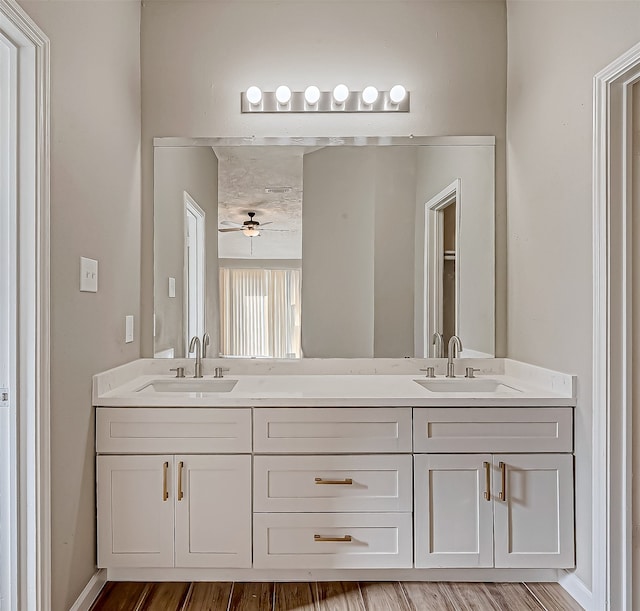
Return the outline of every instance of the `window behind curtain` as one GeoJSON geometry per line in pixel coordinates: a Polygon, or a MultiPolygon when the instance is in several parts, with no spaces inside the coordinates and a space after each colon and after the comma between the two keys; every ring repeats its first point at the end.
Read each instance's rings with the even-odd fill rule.
{"type": "Polygon", "coordinates": [[[300,284],[301,270],[297,269],[274,270],[270,269],[241,269],[220,267],[220,319],[221,355],[236,357],[293,358],[301,358],[300,295],[300,284]]]}

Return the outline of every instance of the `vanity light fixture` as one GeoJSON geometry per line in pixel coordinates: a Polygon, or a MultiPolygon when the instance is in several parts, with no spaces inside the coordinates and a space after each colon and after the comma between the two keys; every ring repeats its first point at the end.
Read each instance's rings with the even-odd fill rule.
{"type": "Polygon", "coordinates": [[[321,91],[316,85],[311,85],[302,91],[293,91],[286,85],[279,85],[275,91],[262,91],[258,86],[251,86],[246,91],[241,93],[241,113],[329,113],[333,112],[352,113],[410,112],[410,94],[403,85],[395,85],[388,91],[380,90],[371,84],[360,91],[352,91],[342,82],[329,91],[321,91]]]}
{"type": "Polygon", "coordinates": [[[311,85],[306,88],[304,94],[305,100],[308,105],[313,106],[318,103],[321,93],[317,86],[311,85]]]}
{"type": "Polygon", "coordinates": [[[252,86],[247,89],[246,94],[245,94],[248,102],[253,106],[257,106],[262,99],[262,92],[260,88],[256,86],[252,86]]]}
{"type": "Polygon", "coordinates": [[[394,85],[391,89],[389,93],[389,98],[392,104],[397,105],[401,103],[405,99],[407,92],[404,86],[400,85],[394,85]]]}
{"type": "Polygon", "coordinates": [[[344,103],[348,99],[350,92],[347,86],[343,84],[338,84],[333,90],[333,98],[336,104],[340,105],[344,103]]]}
{"type": "Polygon", "coordinates": [[[378,90],[372,86],[367,86],[362,92],[362,99],[365,104],[370,105],[376,102],[378,98],[379,94],[378,90]]]}
{"type": "Polygon", "coordinates": [[[280,85],[276,90],[275,95],[277,100],[280,105],[286,105],[290,102],[292,94],[291,89],[285,85],[280,85]]]}

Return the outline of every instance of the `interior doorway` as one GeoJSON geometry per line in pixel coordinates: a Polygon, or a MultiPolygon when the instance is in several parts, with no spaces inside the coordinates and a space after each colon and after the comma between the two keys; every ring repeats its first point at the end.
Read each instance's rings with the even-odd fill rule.
{"type": "Polygon", "coordinates": [[[191,338],[195,336],[201,338],[205,332],[205,213],[197,203],[188,193],[184,191],[185,227],[185,245],[184,254],[185,267],[184,274],[185,322],[185,355],[189,355],[189,346],[191,338]]]}
{"type": "Polygon", "coordinates": [[[17,571],[16,526],[17,505],[16,500],[16,436],[15,389],[15,325],[11,324],[15,310],[15,277],[11,262],[15,258],[16,156],[16,104],[17,98],[16,67],[17,57],[15,45],[0,31],[0,611],[9,611],[15,608],[17,596],[15,585],[17,571]]]}

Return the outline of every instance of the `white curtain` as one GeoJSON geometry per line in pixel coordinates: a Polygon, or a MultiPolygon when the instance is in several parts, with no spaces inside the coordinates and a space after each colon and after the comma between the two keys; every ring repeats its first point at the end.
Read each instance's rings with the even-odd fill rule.
{"type": "Polygon", "coordinates": [[[270,269],[241,269],[220,267],[220,320],[221,354],[225,356],[246,357],[301,358],[300,302],[300,284],[301,270],[297,269],[274,270],[270,269]]]}

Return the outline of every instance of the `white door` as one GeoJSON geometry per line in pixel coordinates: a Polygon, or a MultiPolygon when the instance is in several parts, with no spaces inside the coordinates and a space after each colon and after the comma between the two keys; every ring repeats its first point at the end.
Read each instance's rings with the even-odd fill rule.
{"type": "Polygon", "coordinates": [[[97,458],[98,567],[172,567],[174,559],[174,490],[172,486],[173,456],[103,456],[97,458]]]}
{"type": "Polygon", "coordinates": [[[492,456],[488,454],[460,455],[453,454],[415,455],[414,470],[415,520],[415,564],[416,568],[483,567],[493,567],[493,505],[490,493],[490,476],[492,456]]]}
{"type": "Polygon", "coordinates": [[[573,479],[573,456],[569,454],[515,454],[511,455],[495,455],[493,459],[494,485],[494,506],[495,568],[568,568],[574,566],[573,479]]]}
{"type": "Polygon", "coordinates": [[[205,213],[189,195],[184,191],[185,221],[185,255],[184,288],[186,321],[185,354],[189,354],[189,346],[191,338],[195,336],[202,337],[205,331],[205,213]]]}
{"type": "Polygon", "coordinates": [[[16,606],[17,594],[15,587],[17,570],[16,553],[17,542],[14,534],[17,528],[17,512],[15,480],[16,474],[16,449],[15,368],[16,341],[15,334],[15,290],[14,278],[15,226],[15,123],[16,93],[15,80],[15,49],[0,31],[0,611],[8,611],[16,606]]]}
{"type": "Polygon", "coordinates": [[[226,567],[251,568],[251,455],[224,456],[185,455],[176,457],[176,494],[175,567],[226,567]]]}

